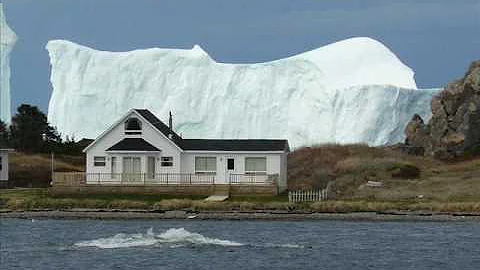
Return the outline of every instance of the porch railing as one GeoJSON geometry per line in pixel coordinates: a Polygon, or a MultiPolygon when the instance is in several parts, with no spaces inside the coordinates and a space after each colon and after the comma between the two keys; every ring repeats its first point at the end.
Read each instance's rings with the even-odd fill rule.
{"type": "Polygon", "coordinates": [[[182,173],[178,174],[164,173],[159,174],[137,173],[93,173],[73,172],[71,173],[54,173],[53,185],[62,186],[75,186],[88,184],[109,185],[171,185],[190,185],[213,184],[215,183],[215,174],[194,174],[182,173]]]}
{"type": "Polygon", "coordinates": [[[237,184],[250,184],[267,185],[271,185],[276,183],[278,178],[278,174],[269,174],[271,175],[263,174],[240,174],[232,173],[229,177],[229,183],[234,185],[237,184]]]}
{"type": "Polygon", "coordinates": [[[278,174],[269,175],[263,174],[230,174],[227,179],[219,179],[217,180],[216,174],[168,173],[148,174],[150,173],[96,173],[74,172],[54,172],[52,185],[59,186],[101,185],[208,185],[212,184],[241,185],[273,185],[277,183],[278,178],[278,174]]]}

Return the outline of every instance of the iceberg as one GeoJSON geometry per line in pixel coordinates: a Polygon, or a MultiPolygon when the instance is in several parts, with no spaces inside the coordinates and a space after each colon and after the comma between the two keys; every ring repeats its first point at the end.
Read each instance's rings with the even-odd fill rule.
{"type": "Polygon", "coordinates": [[[11,122],[11,106],[10,83],[10,54],[17,40],[17,36],[16,35],[7,24],[3,9],[3,5],[4,4],[0,3],[0,120],[8,124],[11,122]]]}
{"type": "Polygon", "coordinates": [[[167,121],[169,110],[173,113],[175,130],[185,138],[288,138],[292,147],[297,147],[323,143],[366,143],[372,145],[390,144],[404,139],[403,130],[410,118],[416,113],[428,120],[430,114],[430,100],[437,90],[418,90],[414,78],[414,72],[383,44],[371,38],[357,37],[330,44],[308,52],[269,62],[248,64],[218,63],[197,44],[191,49],[167,49],[155,48],[122,52],[100,51],[64,40],[50,40],[46,46],[50,56],[52,93],[49,105],[48,119],[63,135],[77,138],[95,138],[131,108],[145,108],[150,110],[163,121],[167,121]]]}

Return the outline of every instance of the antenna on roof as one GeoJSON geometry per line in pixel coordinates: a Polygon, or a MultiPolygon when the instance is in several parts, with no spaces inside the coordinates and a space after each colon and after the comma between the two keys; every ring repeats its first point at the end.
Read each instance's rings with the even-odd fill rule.
{"type": "Polygon", "coordinates": [[[173,131],[172,120],[172,114],[170,110],[169,113],[169,127],[170,131],[173,131]]]}

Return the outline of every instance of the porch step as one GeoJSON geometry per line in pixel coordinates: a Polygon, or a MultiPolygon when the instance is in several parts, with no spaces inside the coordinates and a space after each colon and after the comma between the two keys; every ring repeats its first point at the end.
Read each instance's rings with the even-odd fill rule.
{"type": "Polygon", "coordinates": [[[204,200],[207,201],[212,201],[221,202],[227,200],[229,196],[227,195],[212,195],[208,197],[204,200]]]}

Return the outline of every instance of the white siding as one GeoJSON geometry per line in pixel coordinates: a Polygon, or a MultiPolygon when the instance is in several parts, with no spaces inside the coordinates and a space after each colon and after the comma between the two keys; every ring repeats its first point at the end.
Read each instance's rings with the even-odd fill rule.
{"type": "MultiPolygon", "coordinates": [[[[117,156],[117,171],[121,173],[123,171],[122,164],[122,157],[126,156],[141,157],[141,164],[142,172],[147,172],[147,156],[156,156],[156,173],[180,173],[180,150],[175,145],[156,130],[147,121],[142,121],[142,135],[125,135],[124,124],[124,120],[115,127],[91,147],[88,150],[86,154],[86,169],[87,173],[111,173],[111,156],[117,156]],[[155,153],[134,153],[130,154],[124,153],[107,153],[105,150],[109,148],[125,138],[142,138],[154,146],[161,150],[161,154],[155,153]],[[93,162],[94,156],[106,156],[106,167],[95,167],[93,162]],[[173,167],[161,167],[161,156],[169,156],[173,157],[173,167]]],[[[139,118],[141,120],[133,111],[125,120],[132,116],[139,118]]]]}
{"type": "Polygon", "coordinates": [[[0,154],[2,165],[2,169],[0,172],[0,180],[3,181],[7,181],[8,179],[9,164],[8,159],[8,152],[3,150],[0,150],[0,154]]]}
{"type": "Polygon", "coordinates": [[[230,173],[241,174],[245,173],[245,157],[266,157],[267,174],[279,174],[282,184],[286,185],[286,168],[282,168],[286,165],[282,160],[282,156],[286,153],[256,153],[240,152],[236,153],[220,152],[216,153],[208,152],[203,152],[187,153],[181,153],[182,162],[181,163],[181,173],[195,173],[195,157],[210,157],[212,156],[217,158],[217,165],[216,184],[224,184],[228,183],[227,160],[229,158],[234,158],[234,170],[230,173]]]}
{"type": "Polygon", "coordinates": [[[235,152],[183,152],[172,142],[134,112],[132,112],[88,149],[86,155],[86,173],[98,173],[111,174],[111,157],[115,156],[117,160],[117,173],[123,173],[123,165],[122,158],[126,156],[133,157],[140,157],[141,161],[141,169],[142,173],[147,173],[147,162],[148,156],[155,156],[155,173],[170,173],[174,174],[183,173],[195,173],[195,156],[210,157],[216,157],[217,167],[216,180],[216,184],[225,184],[229,183],[229,173],[240,174],[245,174],[245,158],[250,157],[266,157],[266,164],[267,174],[279,174],[279,187],[281,191],[286,188],[287,174],[286,161],[287,153],[235,152]],[[124,139],[129,137],[142,138],[160,150],[160,153],[109,153],[104,151],[124,139]],[[142,121],[142,135],[125,135],[124,123],[128,118],[133,116],[142,121]],[[173,157],[173,166],[169,167],[161,167],[161,156],[173,157]],[[102,156],[106,157],[105,166],[94,166],[94,156],[102,156]],[[234,171],[227,171],[227,158],[234,158],[234,171]]]}

